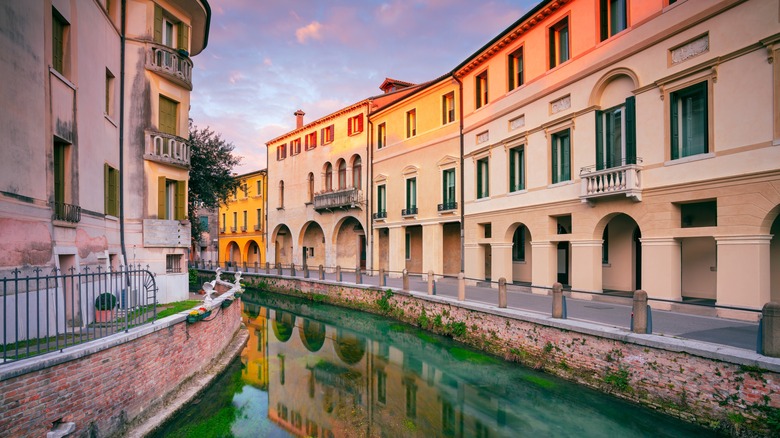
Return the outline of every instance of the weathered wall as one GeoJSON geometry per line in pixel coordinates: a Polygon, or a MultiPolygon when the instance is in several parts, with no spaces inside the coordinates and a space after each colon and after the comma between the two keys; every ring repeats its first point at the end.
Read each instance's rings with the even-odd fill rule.
{"type": "Polygon", "coordinates": [[[156,404],[185,381],[203,369],[221,354],[238,331],[241,323],[240,307],[237,303],[225,309],[214,309],[213,320],[187,324],[183,315],[172,316],[127,334],[122,333],[96,342],[74,347],[65,353],[52,353],[20,363],[25,364],[37,362],[40,366],[31,365],[20,369],[19,364],[7,365],[0,368],[0,405],[3,413],[0,417],[0,436],[45,436],[55,421],[76,422],[76,436],[106,436],[119,431],[121,427],[149,409],[156,409],[156,404]],[[59,363],[62,355],[72,355],[78,358],[59,363]]]}
{"type": "Polygon", "coordinates": [[[482,350],[616,395],[660,410],[671,415],[712,427],[724,428],[734,435],[751,436],[747,431],[757,430],[757,436],[780,431],[766,429],[780,424],[780,361],[742,350],[723,347],[716,349],[697,342],[647,335],[636,335],[623,330],[578,321],[558,320],[516,310],[502,309],[471,302],[464,303],[423,295],[411,295],[395,289],[389,297],[385,291],[373,287],[347,286],[333,282],[249,275],[243,279],[264,289],[385,315],[447,335],[482,350]],[[437,315],[441,315],[442,325],[433,325],[437,315]]]}

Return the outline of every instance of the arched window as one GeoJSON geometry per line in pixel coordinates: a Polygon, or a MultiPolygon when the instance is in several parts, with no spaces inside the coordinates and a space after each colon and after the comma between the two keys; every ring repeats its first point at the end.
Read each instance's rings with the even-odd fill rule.
{"type": "Polygon", "coordinates": [[[512,257],[512,261],[525,261],[525,253],[526,239],[525,226],[521,225],[516,228],[513,236],[512,257]]]}
{"type": "Polygon", "coordinates": [[[280,180],[279,185],[279,208],[284,208],[284,182],[280,180]]]}
{"type": "Polygon", "coordinates": [[[314,174],[309,172],[308,177],[308,198],[310,203],[313,202],[314,192],[314,174]]]}
{"type": "Polygon", "coordinates": [[[342,189],[346,188],[346,162],[343,160],[341,160],[338,165],[338,189],[342,189]]]}
{"type": "Polygon", "coordinates": [[[353,163],[353,186],[357,189],[361,189],[361,169],[362,165],[360,156],[355,156],[353,163]]]}
{"type": "Polygon", "coordinates": [[[327,163],[325,173],[325,190],[328,191],[332,191],[332,167],[331,163],[327,163]]]}

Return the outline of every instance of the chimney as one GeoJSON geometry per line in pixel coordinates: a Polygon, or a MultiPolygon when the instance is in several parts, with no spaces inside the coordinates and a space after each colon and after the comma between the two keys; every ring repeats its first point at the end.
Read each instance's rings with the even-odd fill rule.
{"type": "Polygon", "coordinates": [[[305,114],[302,110],[298,109],[294,114],[296,117],[296,129],[297,129],[301,128],[304,124],[303,117],[305,114]]]}

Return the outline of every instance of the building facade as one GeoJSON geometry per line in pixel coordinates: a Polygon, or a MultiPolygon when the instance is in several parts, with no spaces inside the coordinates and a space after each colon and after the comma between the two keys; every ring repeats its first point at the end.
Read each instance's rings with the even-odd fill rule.
{"type": "MultiPolygon", "coordinates": [[[[189,240],[189,225],[186,221],[186,188],[190,153],[186,141],[192,62],[190,58],[206,47],[211,12],[205,0],[155,2],[148,0],[106,1],[55,1],[7,2],[0,17],[0,70],[4,79],[0,93],[6,105],[0,120],[0,129],[12,138],[13,147],[0,148],[0,270],[5,274],[17,269],[24,275],[39,269],[43,276],[58,268],[61,273],[83,273],[86,268],[104,270],[130,264],[147,265],[157,276],[158,302],[187,298],[187,278],[184,266],[189,240]]],[[[68,319],[72,325],[88,324],[86,303],[71,303],[79,310],[68,319]]]]}
{"type": "Polygon", "coordinates": [[[243,269],[259,269],[266,261],[266,225],[267,205],[266,201],[267,189],[267,173],[265,169],[234,177],[240,181],[239,189],[235,192],[230,200],[219,208],[219,260],[225,266],[239,267],[243,269]]]}

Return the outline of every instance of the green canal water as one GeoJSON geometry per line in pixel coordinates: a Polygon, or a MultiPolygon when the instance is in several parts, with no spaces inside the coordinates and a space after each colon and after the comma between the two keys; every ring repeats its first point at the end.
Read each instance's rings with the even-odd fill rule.
{"type": "Polygon", "coordinates": [[[242,353],[208,389],[154,435],[160,437],[377,437],[677,437],[714,436],[713,432],[536,371],[480,353],[454,341],[382,317],[278,295],[245,293],[244,298],[244,320],[251,337],[242,353]]]}

